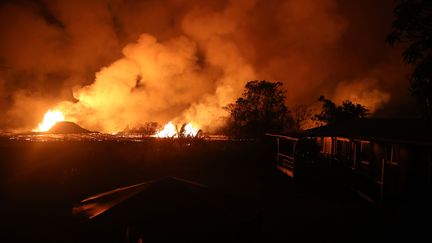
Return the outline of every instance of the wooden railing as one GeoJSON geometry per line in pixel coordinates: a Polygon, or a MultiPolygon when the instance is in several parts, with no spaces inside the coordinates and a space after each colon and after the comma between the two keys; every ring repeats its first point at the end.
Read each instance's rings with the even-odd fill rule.
{"type": "Polygon", "coordinates": [[[287,155],[286,155],[282,153],[278,153],[278,159],[277,157],[278,165],[279,166],[281,166],[291,171],[295,170],[294,169],[294,157],[287,155]]]}
{"type": "Polygon", "coordinates": [[[292,141],[292,145],[291,143],[292,148],[290,149],[294,154],[296,144],[298,140],[298,138],[281,135],[273,134],[265,134],[268,136],[275,137],[276,139],[277,144],[276,163],[277,169],[281,171],[291,177],[293,177],[294,173],[295,159],[293,155],[289,155],[281,152],[281,145],[280,141],[283,140],[288,140],[292,141]]]}

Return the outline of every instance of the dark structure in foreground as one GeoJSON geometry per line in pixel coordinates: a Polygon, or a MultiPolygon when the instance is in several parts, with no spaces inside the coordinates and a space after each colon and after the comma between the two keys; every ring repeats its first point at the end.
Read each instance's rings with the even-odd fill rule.
{"type": "Polygon", "coordinates": [[[77,221],[77,242],[162,242],[174,239],[181,242],[202,241],[208,242],[235,241],[252,241],[260,226],[259,215],[251,201],[228,194],[213,190],[202,184],[174,177],[166,177],[145,182],[130,186],[119,188],[93,196],[83,200],[72,209],[73,213],[77,221]]]}
{"type": "Polygon", "coordinates": [[[380,206],[391,208],[426,206],[432,195],[432,126],[425,121],[417,120],[387,119],[361,119],[352,121],[324,126],[308,130],[300,134],[283,135],[279,134],[267,134],[277,140],[277,156],[276,160],[278,169],[297,180],[330,180],[334,183],[348,187],[356,191],[362,197],[380,206]]]}

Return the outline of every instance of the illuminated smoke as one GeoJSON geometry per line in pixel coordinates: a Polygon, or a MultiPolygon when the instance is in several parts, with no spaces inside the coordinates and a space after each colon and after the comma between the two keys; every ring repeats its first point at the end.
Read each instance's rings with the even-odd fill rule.
{"type": "Polygon", "coordinates": [[[390,94],[382,91],[378,89],[378,81],[371,79],[362,79],[349,82],[342,82],[338,84],[335,90],[334,97],[334,101],[339,104],[346,100],[350,100],[354,103],[358,103],[363,105],[372,113],[383,106],[390,98],[390,94]]]}
{"type": "MultiPolygon", "coordinates": [[[[123,130],[126,126],[136,126],[152,119],[164,122],[174,119],[180,122],[192,122],[198,126],[210,130],[221,125],[226,112],[223,108],[241,94],[244,84],[256,76],[252,68],[244,59],[239,52],[236,43],[223,36],[231,34],[237,30],[237,22],[246,17],[245,13],[248,9],[244,5],[234,1],[221,13],[204,12],[199,9],[193,10],[184,18],[183,27],[187,36],[183,35],[160,42],[153,36],[146,34],[141,35],[138,42],[127,45],[123,50],[124,57],[98,72],[94,83],[77,90],[74,95],[79,102],[74,104],[68,103],[61,105],[63,110],[73,119],[85,127],[106,132],[115,132],[123,130]],[[205,59],[199,66],[199,47],[205,59]]],[[[253,6],[253,1],[247,5],[253,6]]]]}
{"type": "Polygon", "coordinates": [[[391,50],[383,41],[391,20],[393,1],[369,1],[347,4],[341,1],[331,0],[316,1],[312,0],[224,0],[212,1],[160,0],[136,1],[106,0],[85,1],[73,0],[48,0],[0,4],[0,106],[4,111],[4,118],[0,122],[1,128],[34,128],[49,108],[60,109],[68,120],[76,122],[87,129],[108,132],[120,131],[128,127],[138,127],[146,122],[155,121],[165,125],[170,120],[177,124],[191,122],[199,128],[209,131],[223,124],[226,113],[223,107],[241,95],[245,83],[250,80],[261,79],[283,81],[288,93],[288,106],[316,103],[320,94],[336,100],[349,99],[363,103],[371,110],[378,110],[390,102],[404,102],[389,98],[409,86],[402,84],[404,75],[397,60],[396,50],[391,50]],[[362,8],[377,11],[368,18],[382,25],[365,25],[364,16],[355,15],[362,8]]]}

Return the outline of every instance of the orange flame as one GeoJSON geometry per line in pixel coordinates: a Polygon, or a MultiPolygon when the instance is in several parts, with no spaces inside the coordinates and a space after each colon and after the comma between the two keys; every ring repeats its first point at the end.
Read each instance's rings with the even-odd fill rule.
{"type": "Polygon", "coordinates": [[[175,126],[172,122],[170,122],[166,124],[163,129],[157,132],[156,135],[158,137],[172,137],[177,136],[177,130],[175,126]]]}
{"type": "Polygon", "coordinates": [[[49,109],[45,114],[43,118],[43,121],[40,123],[39,124],[37,128],[32,131],[36,132],[46,132],[58,122],[60,121],[64,121],[64,116],[62,112],[58,110],[53,110],[49,109]]]}
{"type": "Polygon", "coordinates": [[[185,128],[184,135],[194,137],[197,135],[198,131],[198,129],[194,127],[189,123],[185,126],[185,128]]]}
{"type": "Polygon", "coordinates": [[[157,137],[163,138],[172,137],[178,137],[182,135],[188,137],[195,137],[198,133],[199,129],[195,128],[192,124],[188,123],[184,126],[183,131],[180,131],[181,134],[179,134],[179,132],[176,127],[171,121],[167,123],[162,130],[158,131],[155,135],[157,137]]]}

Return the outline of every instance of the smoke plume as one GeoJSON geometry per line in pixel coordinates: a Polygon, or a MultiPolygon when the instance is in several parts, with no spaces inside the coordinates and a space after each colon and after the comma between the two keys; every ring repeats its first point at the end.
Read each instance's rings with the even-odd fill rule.
{"type": "MultiPolygon", "coordinates": [[[[88,129],[109,132],[120,131],[127,127],[136,127],[150,121],[165,123],[172,120],[177,123],[188,122],[206,130],[211,130],[223,124],[226,111],[222,108],[233,101],[241,94],[246,81],[259,79],[282,81],[287,91],[287,106],[304,105],[315,105],[319,96],[324,95],[338,102],[348,99],[363,104],[373,112],[390,109],[407,100],[408,95],[400,96],[401,90],[407,90],[408,83],[403,80],[405,71],[398,60],[398,54],[384,43],[392,18],[393,1],[355,1],[351,4],[335,0],[227,0],[209,1],[187,0],[146,1],[130,0],[100,0],[90,1],[64,0],[5,1],[0,4],[0,103],[4,118],[0,122],[1,129],[33,129],[49,108],[57,108],[63,111],[68,120],[74,121],[88,129]],[[357,12],[368,12],[368,17],[357,12]]],[[[389,110],[384,114],[394,114],[389,110]]]]}

